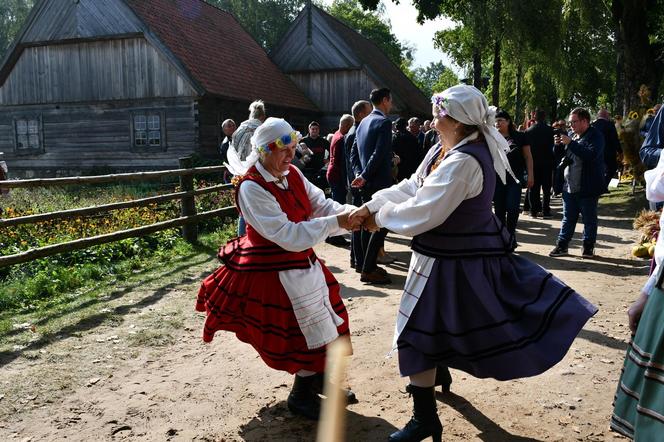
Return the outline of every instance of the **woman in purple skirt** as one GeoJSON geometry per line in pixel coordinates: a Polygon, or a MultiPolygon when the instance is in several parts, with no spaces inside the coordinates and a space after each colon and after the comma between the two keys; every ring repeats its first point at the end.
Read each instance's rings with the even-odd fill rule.
{"type": "Polygon", "coordinates": [[[386,228],[397,233],[413,237],[411,262],[397,318],[394,345],[398,349],[400,374],[411,378],[407,390],[413,397],[414,415],[404,428],[389,437],[392,442],[419,441],[429,437],[441,441],[442,426],[437,415],[434,390],[437,366],[457,368],[480,378],[507,380],[540,374],[560,361],[587,320],[597,312],[597,308],[540,266],[513,253],[513,238],[492,212],[492,200],[497,178],[504,183],[508,173],[513,175],[505,154],[505,140],[493,126],[495,108],[490,108],[483,94],[473,86],[457,85],[432,98],[434,123],[440,134],[440,143],[431,148],[419,168],[410,178],[379,192],[353,215],[355,224],[361,222],[369,229],[386,228]]]}

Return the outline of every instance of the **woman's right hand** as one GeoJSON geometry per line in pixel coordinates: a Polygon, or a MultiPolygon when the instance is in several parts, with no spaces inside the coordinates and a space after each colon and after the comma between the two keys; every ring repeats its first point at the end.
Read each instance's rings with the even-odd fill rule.
{"type": "Polygon", "coordinates": [[[632,334],[636,333],[636,330],[643,311],[648,299],[648,295],[644,293],[641,293],[640,297],[631,305],[627,312],[629,320],[629,327],[632,334]]]}
{"type": "Polygon", "coordinates": [[[350,213],[349,222],[355,227],[359,228],[364,222],[371,214],[368,208],[364,205],[358,208],[357,208],[350,213]]]}

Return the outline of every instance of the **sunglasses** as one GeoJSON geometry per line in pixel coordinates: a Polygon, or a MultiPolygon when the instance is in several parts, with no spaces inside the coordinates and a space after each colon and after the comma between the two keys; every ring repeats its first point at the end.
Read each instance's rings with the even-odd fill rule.
{"type": "Polygon", "coordinates": [[[300,140],[300,135],[298,131],[293,131],[290,133],[282,136],[269,143],[259,146],[258,149],[264,152],[272,152],[278,149],[284,149],[293,142],[300,140]]]}

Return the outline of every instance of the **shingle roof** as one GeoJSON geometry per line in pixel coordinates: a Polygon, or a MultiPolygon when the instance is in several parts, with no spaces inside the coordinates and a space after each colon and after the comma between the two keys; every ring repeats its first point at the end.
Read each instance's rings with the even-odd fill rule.
{"type": "Polygon", "coordinates": [[[265,51],[239,23],[233,15],[201,0],[124,0],[147,26],[168,48],[182,63],[191,76],[208,93],[227,98],[250,101],[261,99],[270,104],[299,109],[317,111],[316,107],[304,94],[269,58],[265,51]]]}

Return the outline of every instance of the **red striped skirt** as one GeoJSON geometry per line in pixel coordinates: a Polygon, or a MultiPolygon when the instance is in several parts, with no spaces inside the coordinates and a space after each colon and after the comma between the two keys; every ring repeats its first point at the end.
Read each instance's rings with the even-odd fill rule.
{"type": "MultiPolygon", "coordinates": [[[[203,341],[210,342],[217,331],[222,330],[234,332],[238,339],[253,346],[267,365],[274,369],[286,371],[292,374],[304,369],[316,372],[324,372],[326,347],[309,350],[293,311],[291,303],[279,279],[278,271],[248,272],[235,270],[223,265],[203,281],[197,299],[196,310],[207,314],[203,332],[203,341]]],[[[337,327],[339,335],[349,335],[348,315],[340,295],[339,284],[326,266],[321,264],[329,290],[330,303],[335,311],[345,322],[337,327]]]]}

